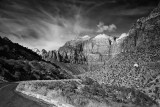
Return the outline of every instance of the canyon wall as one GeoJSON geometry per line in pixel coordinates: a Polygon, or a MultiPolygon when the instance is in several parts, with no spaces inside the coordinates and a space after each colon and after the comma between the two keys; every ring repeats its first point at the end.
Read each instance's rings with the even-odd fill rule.
{"type": "Polygon", "coordinates": [[[122,36],[118,38],[110,36],[104,34],[100,34],[94,37],[84,36],[85,37],[80,37],[77,39],[66,42],[67,43],[63,46],[58,49],[60,50],[54,51],[56,50],[47,52],[43,49],[41,53],[43,59],[47,60],[48,61],[57,61],[67,63],[78,64],[87,65],[91,67],[92,68],[91,66],[102,65],[104,65],[106,61],[107,61],[112,58],[118,54],[122,51],[122,47],[123,40],[127,37],[126,35],[128,34],[122,34],[122,36]]]}

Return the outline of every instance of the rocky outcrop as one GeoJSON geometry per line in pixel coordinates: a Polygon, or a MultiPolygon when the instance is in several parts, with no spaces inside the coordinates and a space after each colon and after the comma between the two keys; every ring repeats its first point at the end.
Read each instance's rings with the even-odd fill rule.
{"type": "Polygon", "coordinates": [[[160,13],[160,7],[157,7],[150,13],[148,17],[145,17],[137,20],[137,21],[132,27],[129,31],[128,35],[124,39],[121,46],[122,52],[117,55],[106,63],[105,66],[102,67],[87,74],[82,75],[84,76],[88,76],[100,82],[103,82],[112,85],[127,87],[133,87],[137,89],[151,97],[153,99],[160,103],[160,88],[159,84],[160,78],[160,71],[159,73],[160,65],[160,13]]]}
{"type": "Polygon", "coordinates": [[[44,49],[43,48],[40,52],[38,49],[33,49],[33,51],[39,53],[37,54],[41,55],[43,60],[50,62],[53,64],[57,64],[55,65],[59,66],[64,70],[68,72],[71,72],[73,76],[74,75],[78,75],[83,73],[87,71],[88,71],[88,69],[87,65],[77,64],[74,62],[71,63],[71,62],[72,59],[63,58],[60,54],[59,51],[54,50],[52,51],[48,51],[48,52],[44,49]],[[70,62],[70,63],[66,63],[66,62],[70,62]]]}
{"type": "Polygon", "coordinates": [[[102,35],[100,35],[102,34],[98,35],[93,38],[84,45],[84,53],[87,57],[88,61],[88,63],[95,62],[103,62],[108,59],[109,59],[110,56],[112,56],[112,52],[111,54],[112,48],[111,50],[112,46],[113,42],[114,42],[113,38],[104,34],[102,35]]]}
{"type": "Polygon", "coordinates": [[[112,58],[116,55],[120,53],[122,51],[121,49],[121,45],[123,41],[127,34],[124,34],[119,38],[112,37],[104,34],[100,34],[92,38],[88,36],[81,37],[77,39],[73,40],[67,42],[64,46],[60,47],[58,51],[56,51],[42,52],[42,58],[48,61],[52,61],[55,60],[60,62],[76,64],[86,64],[90,66],[93,65],[104,65],[106,61],[107,61],[112,58]]]}
{"type": "Polygon", "coordinates": [[[36,48],[35,48],[31,50],[37,53],[37,54],[41,56],[43,60],[50,61],[59,61],[59,58],[56,50],[48,51],[47,51],[44,49],[40,50],[36,48]]]}
{"type": "Polygon", "coordinates": [[[61,57],[62,55],[62,59],[65,59],[66,57],[70,59],[72,59],[71,63],[75,63],[90,64],[88,65],[95,63],[104,63],[104,61],[110,57],[111,53],[111,46],[113,42],[113,38],[108,36],[104,34],[102,35],[97,35],[97,36],[93,38],[89,38],[88,40],[78,39],[80,40],[75,40],[67,42],[64,46],[59,49],[59,53],[61,57]]]}
{"type": "Polygon", "coordinates": [[[60,63],[61,62],[66,62],[76,64],[85,64],[86,62],[86,57],[84,55],[83,50],[84,42],[86,41],[80,40],[73,40],[68,42],[64,45],[65,46],[59,48],[58,53],[60,63]]]}
{"type": "Polygon", "coordinates": [[[141,51],[143,50],[144,54],[146,52],[152,51],[148,49],[152,49],[150,48],[155,49],[151,47],[159,47],[160,43],[159,40],[160,42],[160,35],[159,37],[160,33],[160,7],[155,8],[151,13],[150,13],[148,17],[144,17],[140,19],[137,20],[137,21],[132,27],[129,32],[129,36],[127,38],[123,43],[123,47],[124,51],[141,51]]]}

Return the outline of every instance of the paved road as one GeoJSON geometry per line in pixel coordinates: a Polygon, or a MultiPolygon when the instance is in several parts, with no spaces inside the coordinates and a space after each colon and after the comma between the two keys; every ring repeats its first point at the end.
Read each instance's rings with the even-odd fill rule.
{"type": "Polygon", "coordinates": [[[50,106],[41,102],[37,102],[24,97],[19,94],[18,94],[14,91],[16,87],[18,84],[19,83],[2,83],[4,84],[0,84],[0,107],[48,107],[50,106]]]}

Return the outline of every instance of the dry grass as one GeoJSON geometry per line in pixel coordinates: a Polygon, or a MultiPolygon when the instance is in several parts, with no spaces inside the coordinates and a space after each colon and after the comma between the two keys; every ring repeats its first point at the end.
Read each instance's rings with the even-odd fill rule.
{"type": "Polygon", "coordinates": [[[45,96],[56,101],[60,102],[64,104],[69,104],[75,107],[118,107],[116,106],[123,107],[150,107],[156,103],[147,96],[140,92],[133,89],[125,88],[123,87],[109,86],[102,84],[100,84],[93,80],[89,78],[85,78],[84,80],[75,79],[69,80],[54,80],[36,81],[32,81],[24,82],[20,83],[17,89],[21,91],[24,91],[40,95],[45,96]]]}

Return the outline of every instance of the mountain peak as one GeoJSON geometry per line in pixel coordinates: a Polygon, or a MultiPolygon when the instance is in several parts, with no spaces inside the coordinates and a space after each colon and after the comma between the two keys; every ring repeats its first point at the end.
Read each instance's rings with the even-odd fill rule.
{"type": "Polygon", "coordinates": [[[109,37],[105,34],[100,34],[96,36],[95,35],[94,39],[102,39],[107,38],[109,37]]]}
{"type": "Polygon", "coordinates": [[[81,37],[81,39],[86,40],[90,39],[91,37],[88,35],[84,35],[86,36],[81,37]]]}
{"type": "Polygon", "coordinates": [[[116,41],[118,41],[127,37],[129,35],[126,33],[122,33],[119,38],[116,39],[116,41]]]}
{"type": "Polygon", "coordinates": [[[5,37],[3,37],[3,39],[9,42],[11,42],[11,40],[9,38],[5,37]]]}

